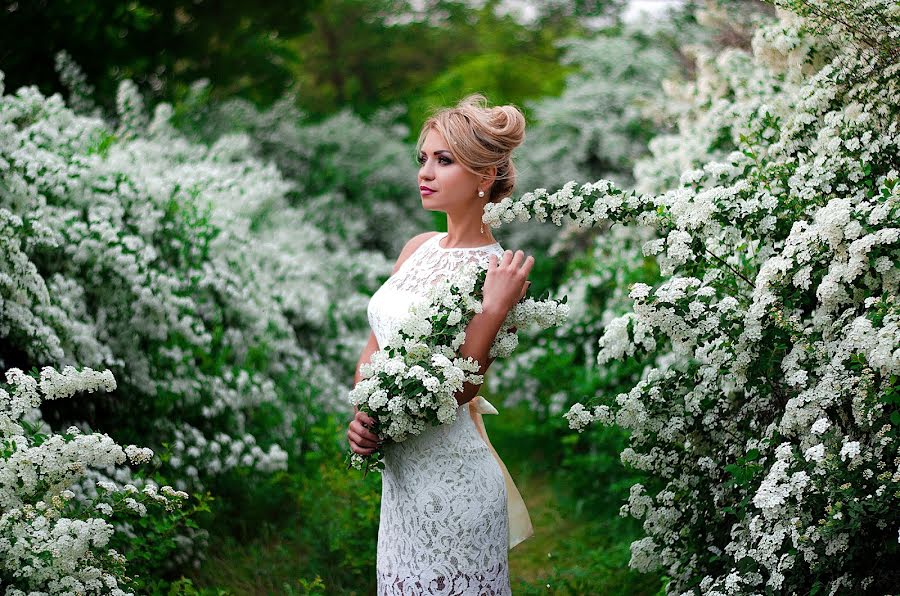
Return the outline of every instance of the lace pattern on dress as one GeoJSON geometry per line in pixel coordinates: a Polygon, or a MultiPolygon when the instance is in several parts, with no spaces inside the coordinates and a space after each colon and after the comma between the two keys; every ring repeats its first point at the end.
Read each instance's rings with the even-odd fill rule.
{"type": "Polygon", "coordinates": [[[403,316],[407,314],[412,303],[425,299],[428,287],[448,277],[459,268],[468,263],[477,263],[482,267],[486,267],[491,254],[502,257],[504,250],[498,243],[481,247],[459,248],[444,248],[439,245],[441,240],[447,233],[438,233],[422,243],[391,277],[373,295],[368,306],[368,319],[380,347],[385,345],[392,332],[398,328],[403,316]]]}
{"type": "Polygon", "coordinates": [[[489,569],[485,572],[472,575],[466,575],[458,573],[449,581],[443,576],[438,576],[428,580],[421,578],[401,578],[384,575],[379,572],[378,577],[379,588],[378,596],[416,596],[426,594],[430,595],[435,594],[484,596],[508,596],[509,592],[509,579],[508,571],[503,563],[498,563],[494,569],[489,569]]]}
{"type": "Polygon", "coordinates": [[[403,264],[398,272],[387,281],[386,285],[397,290],[416,291],[429,284],[435,284],[451,275],[455,270],[467,263],[478,263],[485,267],[490,254],[497,254],[502,257],[503,251],[498,243],[482,247],[460,248],[444,248],[440,246],[440,240],[445,237],[447,233],[439,233],[426,240],[403,264]]]}
{"type": "Polygon", "coordinates": [[[509,595],[508,546],[509,535],[506,486],[502,472],[475,428],[465,403],[459,408],[455,422],[436,427],[400,443],[386,445],[385,468],[382,474],[382,499],[378,541],[378,596],[454,596],[509,595]]]}

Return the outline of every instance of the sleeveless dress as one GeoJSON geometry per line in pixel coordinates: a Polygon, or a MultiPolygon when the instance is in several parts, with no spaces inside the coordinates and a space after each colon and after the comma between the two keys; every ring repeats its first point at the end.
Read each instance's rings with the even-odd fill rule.
{"type": "MultiPolygon", "coordinates": [[[[508,564],[508,551],[510,547],[506,473],[469,410],[470,402],[459,406],[454,422],[430,428],[421,434],[399,443],[385,443],[380,518],[377,547],[377,595],[382,596],[408,596],[431,595],[454,596],[511,595],[508,564]]],[[[412,302],[424,300],[428,285],[445,278],[465,262],[476,262],[486,268],[490,254],[502,256],[503,250],[499,244],[468,248],[442,248],[439,243],[447,233],[439,233],[426,240],[373,295],[368,306],[368,318],[379,345],[383,346],[405,316],[412,302]]]]}

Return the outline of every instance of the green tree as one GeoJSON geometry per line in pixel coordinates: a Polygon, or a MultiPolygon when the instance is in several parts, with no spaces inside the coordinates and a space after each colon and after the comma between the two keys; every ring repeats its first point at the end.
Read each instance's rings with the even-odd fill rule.
{"type": "Polygon", "coordinates": [[[300,106],[310,114],[323,116],[346,106],[365,116],[384,106],[399,103],[410,108],[407,122],[414,135],[427,111],[436,105],[446,105],[473,91],[484,91],[494,103],[522,103],[523,99],[561,92],[566,69],[558,64],[561,51],[555,44],[559,38],[584,34],[583,16],[612,13],[621,5],[617,0],[554,3],[552,7],[543,6],[533,21],[524,23],[500,10],[500,0],[488,0],[479,7],[459,0],[431,0],[419,7],[406,0],[325,0],[310,15],[314,29],[292,41],[300,58],[295,70],[300,106]]]}
{"type": "Polygon", "coordinates": [[[54,65],[54,55],[64,49],[84,71],[89,82],[97,88],[96,98],[110,107],[119,80],[129,78],[162,99],[174,99],[187,84],[199,78],[208,78],[215,82],[218,93],[224,96],[240,95],[258,102],[271,102],[292,83],[292,73],[297,57],[286,40],[311,29],[308,13],[321,0],[278,0],[261,3],[250,0],[229,1],[226,9],[218,2],[190,0],[134,0],[126,3],[116,0],[38,0],[32,1],[0,0],[0,40],[0,69],[5,73],[7,89],[35,83],[45,94],[62,90],[54,65]]]}

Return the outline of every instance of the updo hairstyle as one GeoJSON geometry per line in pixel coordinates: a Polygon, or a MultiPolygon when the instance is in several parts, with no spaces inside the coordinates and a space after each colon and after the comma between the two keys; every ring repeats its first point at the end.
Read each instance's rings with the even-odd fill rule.
{"type": "Polygon", "coordinates": [[[477,175],[486,174],[488,169],[493,166],[497,168],[496,179],[487,193],[489,202],[498,202],[511,194],[515,186],[516,170],[511,158],[511,152],[523,142],[525,137],[525,118],[519,109],[512,105],[488,107],[486,98],[477,92],[466,97],[453,107],[440,109],[431,115],[424,123],[416,145],[417,155],[429,130],[433,128],[450,144],[448,148],[458,162],[467,170],[477,175]]]}

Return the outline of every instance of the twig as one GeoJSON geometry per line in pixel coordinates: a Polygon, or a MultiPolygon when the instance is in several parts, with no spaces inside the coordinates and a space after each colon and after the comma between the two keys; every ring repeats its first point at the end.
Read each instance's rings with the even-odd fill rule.
{"type": "Polygon", "coordinates": [[[706,247],[704,245],[704,250],[711,256],[731,271],[736,275],[745,281],[752,289],[756,286],[751,280],[728,264],[728,263],[713,253],[706,247]]]}

